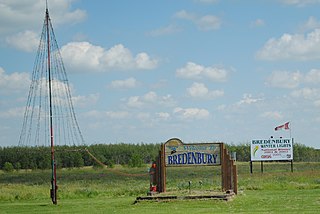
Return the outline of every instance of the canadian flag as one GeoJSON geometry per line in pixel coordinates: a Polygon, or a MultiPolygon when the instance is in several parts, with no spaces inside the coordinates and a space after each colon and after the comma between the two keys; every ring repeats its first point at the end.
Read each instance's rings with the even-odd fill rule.
{"type": "Polygon", "coordinates": [[[283,129],[288,130],[286,129],[290,129],[289,126],[289,122],[288,122],[284,124],[276,127],[275,130],[276,131],[283,129]]]}

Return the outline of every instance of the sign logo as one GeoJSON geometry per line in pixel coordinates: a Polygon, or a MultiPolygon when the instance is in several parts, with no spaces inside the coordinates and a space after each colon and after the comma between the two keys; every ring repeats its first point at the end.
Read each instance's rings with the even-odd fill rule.
{"type": "Polygon", "coordinates": [[[254,157],[255,156],[257,151],[258,151],[259,147],[257,144],[254,148],[253,153],[254,157]]]}

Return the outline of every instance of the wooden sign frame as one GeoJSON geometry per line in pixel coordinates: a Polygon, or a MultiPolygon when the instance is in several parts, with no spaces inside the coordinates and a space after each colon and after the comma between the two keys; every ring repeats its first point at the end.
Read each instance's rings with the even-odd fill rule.
{"type": "Polygon", "coordinates": [[[166,167],[171,167],[178,166],[180,167],[193,165],[198,166],[221,166],[221,187],[222,191],[233,191],[236,195],[238,191],[237,168],[235,162],[228,153],[228,152],[223,143],[216,143],[194,144],[184,144],[180,139],[176,138],[172,138],[165,143],[161,144],[161,148],[156,163],[157,167],[156,171],[157,181],[157,190],[159,193],[166,192],[166,167]],[[171,163],[168,159],[168,153],[170,156],[170,153],[174,153],[171,155],[178,155],[175,159],[175,161],[172,161],[174,158],[171,159],[171,163]],[[188,151],[188,148],[191,148],[195,150],[193,154],[192,151],[188,151]],[[184,149],[178,148],[183,145],[186,149],[184,149]],[[172,148],[176,146],[176,151],[172,148]],[[169,147],[171,147],[170,152],[168,150],[169,147]]]}

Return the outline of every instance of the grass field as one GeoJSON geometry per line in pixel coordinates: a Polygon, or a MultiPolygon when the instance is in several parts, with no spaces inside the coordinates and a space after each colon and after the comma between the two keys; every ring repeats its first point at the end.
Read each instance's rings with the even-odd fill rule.
{"type": "MultiPolygon", "coordinates": [[[[231,201],[205,200],[191,201],[145,202],[134,203],[136,196],[145,196],[149,185],[147,171],[147,166],[133,169],[119,166],[113,169],[100,169],[96,170],[91,168],[71,169],[64,169],[58,170],[58,205],[52,205],[49,197],[50,181],[50,170],[38,171],[22,171],[10,173],[0,172],[0,213],[131,213],[263,213],[318,213],[320,209],[320,163],[294,163],[294,173],[290,173],[290,163],[264,163],[264,173],[260,173],[260,163],[254,163],[254,174],[249,174],[249,163],[237,163],[238,167],[239,194],[231,201]],[[145,174],[145,176],[134,176],[137,174],[145,174]]],[[[220,187],[220,167],[192,167],[188,168],[167,168],[167,191],[182,194],[189,193],[188,182],[192,181],[191,193],[202,191],[217,191],[220,187]]]]}

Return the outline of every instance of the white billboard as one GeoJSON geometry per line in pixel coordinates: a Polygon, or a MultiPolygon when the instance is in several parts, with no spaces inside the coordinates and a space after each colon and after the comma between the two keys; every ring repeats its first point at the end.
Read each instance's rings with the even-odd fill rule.
{"type": "Polygon", "coordinates": [[[284,160],[293,160],[293,139],[287,139],[282,138],[278,139],[260,139],[252,140],[251,143],[251,161],[263,161],[284,160]]]}

